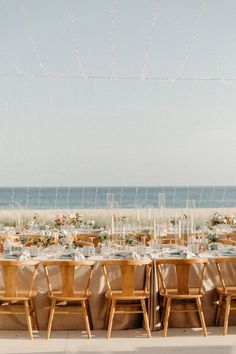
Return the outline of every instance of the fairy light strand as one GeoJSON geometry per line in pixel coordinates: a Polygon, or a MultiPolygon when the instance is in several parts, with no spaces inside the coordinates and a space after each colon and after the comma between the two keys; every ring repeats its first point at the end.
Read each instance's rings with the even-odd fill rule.
{"type": "MultiPolygon", "coordinates": [[[[172,76],[168,76],[158,77],[159,76],[146,77],[145,79],[141,79],[137,76],[117,76],[116,79],[119,80],[127,80],[136,81],[134,80],[143,81],[166,81],[172,83],[175,81],[208,81],[231,82],[236,82],[236,78],[233,77],[225,78],[215,76],[209,77],[210,76],[187,77],[182,77],[176,78],[172,76]]],[[[39,74],[29,75],[7,74],[0,74],[0,79],[15,78],[43,79],[59,80],[64,79],[77,79],[82,80],[85,78],[80,75],[60,75],[62,74],[56,75],[43,75],[39,74]]],[[[94,80],[111,80],[111,76],[95,75],[88,75],[85,79],[94,80]]]]}
{"type": "Polygon", "coordinates": [[[117,22],[116,18],[117,8],[117,1],[115,0],[113,0],[110,12],[111,24],[110,38],[111,44],[111,79],[116,79],[117,77],[117,68],[116,70],[117,64],[116,45],[115,45],[117,29],[117,22]]]}
{"type": "Polygon", "coordinates": [[[204,11],[207,7],[207,3],[206,0],[203,0],[201,4],[200,8],[195,21],[194,20],[194,25],[191,32],[192,34],[191,38],[188,41],[185,48],[185,54],[183,60],[178,68],[175,76],[173,80],[173,82],[174,82],[179,79],[182,75],[186,66],[187,62],[188,63],[191,56],[192,51],[194,44],[196,41],[199,33],[200,27],[200,23],[201,23],[204,12],[204,11]]]}
{"type": "Polygon", "coordinates": [[[22,13],[24,17],[25,21],[25,28],[27,35],[32,47],[33,52],[39,64],[39,66],[43,74],[47,75],[48,73],[47,69],[44,64],[42,60],[41,56],[39,52],[38,46],[35,40],[33,35],[29,18],[28,13],[22,2],[20,2],[20,10],[22,13]]]}
{"type": "Polygon", "coordinates": [[[158,15],[160,7],[160,1],[158,2],[155,0],[153,0],[153,4],[154,12],[153,18],[151,26],[151,32],[149,36],[149,40],[147,46],[146,52],[144,56],[144,63],[142,69],[140,73],[140,77],[141,79],[145,79],[146,77],[147,69],[150,61],[151,51],[152,51],[154,34],[157,25],[158,19],[158,15]]]}
{"type": "Polygon", "coordinates": [[[69,29],[71,33],[72,39],[72,43],[74,50],[74,54],[76,59],[76,63],[78,64],[80,74],[83,79],[87,79],[87,75],[82,64],[80,50],[80,44],[78,32],[76,30],[76,26],[77,20],[75,17],[74,12],[72,9],[70,1],[68,0],[66,3],[66,11],[69,24],[69,29]]]}
{"type": "Polygon", "coordinates": [[[8,52],[7,51],[6,47],[2,44],[0,44],[0,52],[2,52],[2,54],[10,65],[14,68],[17,74],[21,76],[24,75],[28,75],[27,73],[20,68],[12,58],[13,57],[10,57],[8,52]]]}

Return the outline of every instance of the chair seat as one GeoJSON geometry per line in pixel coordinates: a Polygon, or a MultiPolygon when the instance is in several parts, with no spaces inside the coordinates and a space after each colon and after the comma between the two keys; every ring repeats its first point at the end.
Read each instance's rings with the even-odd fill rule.
{"type": "Polygon", "coordinates": [[[189,290],[189,294],[180,294],[176,288],[167,288],[166,291],[167,293],[163,292],[165,291],[161,289],[160,291],[160,295],[167,298],[178,299],[186,299],[201,298],[204,294],[203,290],[199,295],[199,288],[190,288],[189,290]]]}
{"type": "Polygon", "coordinates": [[[82,291],[74,291],[74,295],[72,296],[66,296],[61,293],[63,292],[57,291],[53,291],[53,293],[51,296],[50,294],[48,295],[51,300],[53,299],[61,301],[74,301],[87,300],[91,294],[91,292],[88,293],[88,295],[84,295],[86,294],[82,291]]]}
{"type": "Polygon", "coordinates": [[[221,294],[225,296],[229,295],[233,297],[236,297],[236,287],[234,286],[228,287],[227,285],[227,291],[224,291],[223,287],[217,287],[216,290],[219,294],[221,294]]]}
{"type": "Polygon", "coordinates": [[[126,295],[122,294],[122,291],[116,290],[114,291],[113,289],[112,294],[112,295],[108,292],[106,292],[105,297],[109,299],[120,300],[124,300],[122,301],[129,300],[138,300],[145,299],[149,297],[149,293],[145,292],[142,290],[139,291],[139,290],[134,291],[134,295],[126,295]]]}
{"type": "Polygon", "coordinates": [[[4,291],[0,291],[0,302],[3,301],[21,301],[28,300],[36,296],[37,295],[37,291],[32,291],[30,296],[29,297],[29,293],[25,292],[17,292],[17,295],[13,297],[7,296],[4,295],[4,291]]]}

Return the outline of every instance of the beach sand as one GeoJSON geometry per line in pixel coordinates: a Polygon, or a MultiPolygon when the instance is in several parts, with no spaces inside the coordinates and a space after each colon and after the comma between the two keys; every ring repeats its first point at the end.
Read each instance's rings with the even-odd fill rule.
{"type": "Polygon", "coordinates": [[[111,215],[123,216],[127,217],[127,222],[129,221],[133,223],[138,221],[139,218],[141,224],[147,225],[155,219],[158,221],[162,216],[162,220],[166,220],[171,217],[177,218],[183,216],[183,214],[189,214],[193,215],[194,219],[199,222],[205,222],[212,215],[216,212],[220,213],[222,215],[236,215],[236,208],[206,208],[184,209],[162,209],[164,210],[149,208],[143,208],[139,209],[114,209],[113,211],[110,209],[42,209],[38,210],[32,209],[4,209],[0,210],[0,223],[13,225],[23,221],[32,220],[35,212],[39,212],[39,221],[42,223],[48,223],[49,221],[53,221],[58,214],[72,214],[77,212],[86,217],[94,219],[100,225],[111,223],[111,215]]]}

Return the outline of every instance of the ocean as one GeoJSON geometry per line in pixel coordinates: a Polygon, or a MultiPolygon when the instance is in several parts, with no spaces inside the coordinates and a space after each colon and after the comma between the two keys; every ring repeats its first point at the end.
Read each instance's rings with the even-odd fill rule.
{"type": "Polygon", "coordinates": [[[167,186],[155,187],[119,187],[114,187],[4,187],[0,188],[0,209],[22,208],[31,209],[101,209],[111,205],[121,208],[131,208],[160,207],[160,205],[167,208],[184,208],[188,207],[205,208],[231,208],[236,207],[236,186],[195,186],[171,187],[167,186]]]}

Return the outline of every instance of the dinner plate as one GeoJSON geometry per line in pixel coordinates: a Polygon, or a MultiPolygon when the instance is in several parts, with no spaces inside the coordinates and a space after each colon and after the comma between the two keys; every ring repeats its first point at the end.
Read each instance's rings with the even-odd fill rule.
{"type": "Polygon", "coordinates": [[[4,259],[16,259],[19,257],[16,255],[4,255],[4,259]]]}
{"type": "Polygon", "coordinates": [[[72,255],[62,255],[61,254],[60,259],[72,259],[72,255]]]}

